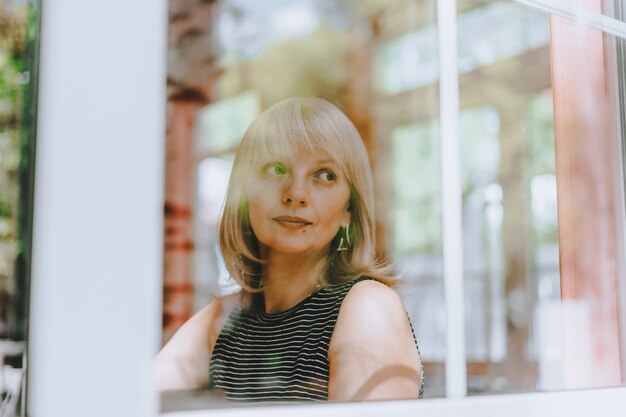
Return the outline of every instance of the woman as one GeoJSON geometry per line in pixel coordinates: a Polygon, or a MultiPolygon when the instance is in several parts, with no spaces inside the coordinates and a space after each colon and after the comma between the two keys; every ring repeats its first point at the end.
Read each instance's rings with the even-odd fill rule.
{"type": "Polygon", "coordinates": [[[389,269],[375,262],[372,177],[365,148],[355,127],[343,113],[327,101],[316,98],[296,98],[282,101],[262,113],[248,129],[236,154],[220,226],[220,247],[228,271],[242,288],[237,295],[213,301],[182,326],[157,356],[157,377],[160,390],[193,389],[208,386],[221,390],[229,400],[260,402],[322,400],[363,400],[416,398],[421,395],[423,374],[418,350],[402,301],[391,288],[396,282],[389,269]]]}

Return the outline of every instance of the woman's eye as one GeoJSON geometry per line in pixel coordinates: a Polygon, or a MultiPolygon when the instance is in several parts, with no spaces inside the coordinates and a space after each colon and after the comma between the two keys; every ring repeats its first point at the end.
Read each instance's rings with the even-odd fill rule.
{"type": "Polygon", "coordinates": [[[320,171],[316,176],[323,181],[328,182],[332,182],[336,180],[336,175],[333,173],[329,171],[320,171]]]}
{"type": "Polygon", "coordinates": [[[264,168],[264,172],[273,175],[282,175],[286,174],[286,171],[284,167],[280,165],[276,164],[272,164],[270,165],[269,165],[264,168]]]}

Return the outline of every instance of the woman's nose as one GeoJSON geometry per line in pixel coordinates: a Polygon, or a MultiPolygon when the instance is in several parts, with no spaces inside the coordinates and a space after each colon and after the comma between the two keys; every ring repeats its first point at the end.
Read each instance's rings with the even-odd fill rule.
{"type": "Polygon", "coordinates": [[[283,193],[282,202],[285,204],[296,204],[302,206],[308,205],[308,193],[306,189],[306,182],[304,178],[292,178],[286,185],[285,189],[283,193]]]}

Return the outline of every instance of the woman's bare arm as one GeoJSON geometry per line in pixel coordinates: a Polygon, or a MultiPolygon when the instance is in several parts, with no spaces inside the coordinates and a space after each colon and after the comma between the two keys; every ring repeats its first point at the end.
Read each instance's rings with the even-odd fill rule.
{"type": "Polygon", "coordinates": [[[155,359],[157,386],[160,391],[197,389],[206,385],[209,377],[209,367],[211,350],[216,338],[216,327],[222,315],[221,301],[213,301],[197,313],[185,323],[181,327],[161,350],[155,359]]]}
{"type": "Polygon", "coordinates": [[[421,363],[403,304],[398,295],[391,289],[377,281],[367,280],[356,283],[343,301],[329,348],[330,369],[329,390],[329,400],[344,401],[418,398],[421,382],[421,363]]]}

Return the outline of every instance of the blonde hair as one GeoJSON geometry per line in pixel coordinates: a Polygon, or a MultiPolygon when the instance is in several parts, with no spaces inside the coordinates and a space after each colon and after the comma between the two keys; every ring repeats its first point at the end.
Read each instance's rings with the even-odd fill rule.
{"type": "Polygon", "coordinates": [[[373,184],[367,153],[361,137],[353,124],[344,113],[327,101],[319,98],[292,98],[281,101],[262,112],[248,128],[236,153],[220,223],[220,246],[225,265],[232,278],[241,286],[241,302],[243,308],[250,308],[252,304],[252,295],[262,291],[262,273],[264,261],[261,257],[259,243],[250,225],[247,197],[244,184],[260,156],[275,153],[279,150],[283,152],[304,152],[321,149],[333,156],[350,184],[349,210],[352,216],[349,231],[350,251],[337,251],[339,236],[335,237],[330,245],[325,274],[320,277],[320,285],[344,283],[361,276],[369,276],[394,287],[397,279],[391,275],[391,268],[376,260],[373,184]]]}

